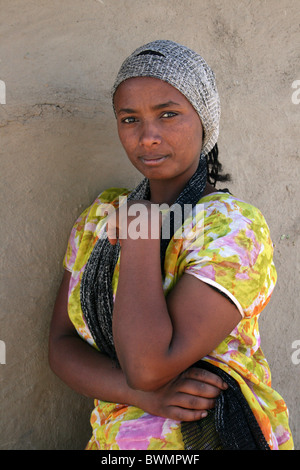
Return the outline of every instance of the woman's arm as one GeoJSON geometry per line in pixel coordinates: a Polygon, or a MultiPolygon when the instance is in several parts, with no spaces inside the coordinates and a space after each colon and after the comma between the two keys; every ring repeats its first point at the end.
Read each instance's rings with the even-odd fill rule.
{"type": "Polygon", "coordinates": [[[128,386],[120,369],[117,368],[113,361],[106,356],[101,354],[94,348],[80,338],[70,320],[67,312],[68,292],[70,276],[69,272],[65,271],[55,304],[50,328],[49,343],[49,363],[51,368],[55,373],[59,377],[74,390],[81,394],[93,398],[100,398],[108,401],[125,403],[130,402],[131,398],[130,394],[131,390],[128,386]]]}
{"type": "MultiPolygon", "coordinates": [[[[113,330],[116,349],[123,370],[131,387],[144,390],[155,390],[167,383],[198,360],[210,353],[233,329],[241,319],[238,309],[226,298],[206,284],[188,274],[184,274],[166,300],[163,292],[160,267],[160,239],[132,239],[128,237],[122,240],[122,244],[119,277],[113,317],[113,330]]],[[[150,210],[148,214],[150,220],[150,210]]]]}
{"type": "Polygon", "coordinates": [[[92,398],[98,398],[108,402],[124,403],[136,406],[152,414],[183,421],[190,421],[199,419],[204,416],[206,410],[212,408],[221,390],[227,388],[220,378],[204,370],[192,368],[181,374],[156,392],[142,392],[130,388],[121,369],[114,364],[108,357],[102,354],[80,338],[68,316],[67,305],[70,273],[65,271],[54,309],[49,338],[49,362],[52,369],[66,384],[79,393],[92,398]]]}

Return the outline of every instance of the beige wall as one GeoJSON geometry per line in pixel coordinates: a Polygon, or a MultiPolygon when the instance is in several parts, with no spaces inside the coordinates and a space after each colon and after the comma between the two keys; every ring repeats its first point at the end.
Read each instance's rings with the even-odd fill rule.
{"type": "Polygon", "coordinates": [[[285,398],[289,407],[296,448],[300,449],[299,356],[292,346],[294,341],[300,340],[299,291],[299,126],[300,106],[292,83],[299,79],[300,0],[66,0],[62,2],[57,0],[0,0],[1,29],[0,56],[0,79],[6,83],[6,104],[0,105],[1,198],[1,285],[0,336],[2,356],[6,352],[5,364],[0,364],[0,449],[81,449],[90,436],[89,417],[92,401],[81,397],[71,391],[52,374],[47,364],[47,344],[48,328],[56,293],[62,274],[61,262],[73,221],[102,189],[115,185],[133,185],[139,178],[129,165],[117,140],[109,92],[113,78],[123,58],[137,46],[158,38],[172,39],[195,49],[205,57],[216,73],[222,105],[222,119],[219,146],[224,168],[232,174],[231,192],[261,208],[267,219],[276,248],[275,258],[279,279],[273,298],[261,317],[262,346],[272,368],[274,386],[285,398]]]}

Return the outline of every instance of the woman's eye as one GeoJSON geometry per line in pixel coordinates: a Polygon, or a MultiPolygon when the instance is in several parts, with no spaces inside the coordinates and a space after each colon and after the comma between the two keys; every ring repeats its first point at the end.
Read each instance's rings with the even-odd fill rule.
{"type": "Polygon", "coordinates": [[[176,116],[177,114],[173,112],[169,111],[164,113],[163,113],[162,117],[164,118],[168,118],[176,116]]]}
{"type": "Polygon", "coordinates": [[[122,118],[122,122],[128,124],[134,123],[136,120],[134,117],[128,117],[123,119],[122,118]]]}

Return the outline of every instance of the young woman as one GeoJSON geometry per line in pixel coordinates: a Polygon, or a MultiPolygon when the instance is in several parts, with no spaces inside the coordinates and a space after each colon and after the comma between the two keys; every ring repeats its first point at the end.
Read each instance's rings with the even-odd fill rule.
{"type": "Polygon", "coordinates": [[[93,433],[87,449],[288,449],[293,448],[285,402],[271,387],[270,370],[260,348],[258,316],[269,301],[276,281],[272,244],[267,224],[259,210],[226,192],[215,190],[216,181],[220,180],[217,143],[219,127],[220,109],[214,74],[203,59],[192,50],[170,41],[155,41],[137,49],[123,64],[112,89],[113,103],[120,139],[129,159],[145,178],[133,191],[113,188],[103,192],[82,214],[73,227],[64,261],[65,272],[54,310],[50,334],[49,358],[53,372],[79,393],[96,398],[91,418],[93,433]]]}

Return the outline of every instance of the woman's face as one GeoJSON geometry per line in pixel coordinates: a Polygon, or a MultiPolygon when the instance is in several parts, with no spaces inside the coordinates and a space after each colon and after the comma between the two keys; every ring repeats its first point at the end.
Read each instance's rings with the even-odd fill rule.
{"type": "Polygon", "coordinates": [[[202,127],[199,116],[186,98],[179,91],[169,84],[156,78],[143,77],[129,79],[121,83],[115,94],[114,102],[117,118],[118,131],[121,142],[131,162],[143,175],[151,180],[167,180],[174,179],[174,181],[187,182],[197,169],[202,146],[202,127]]]}

